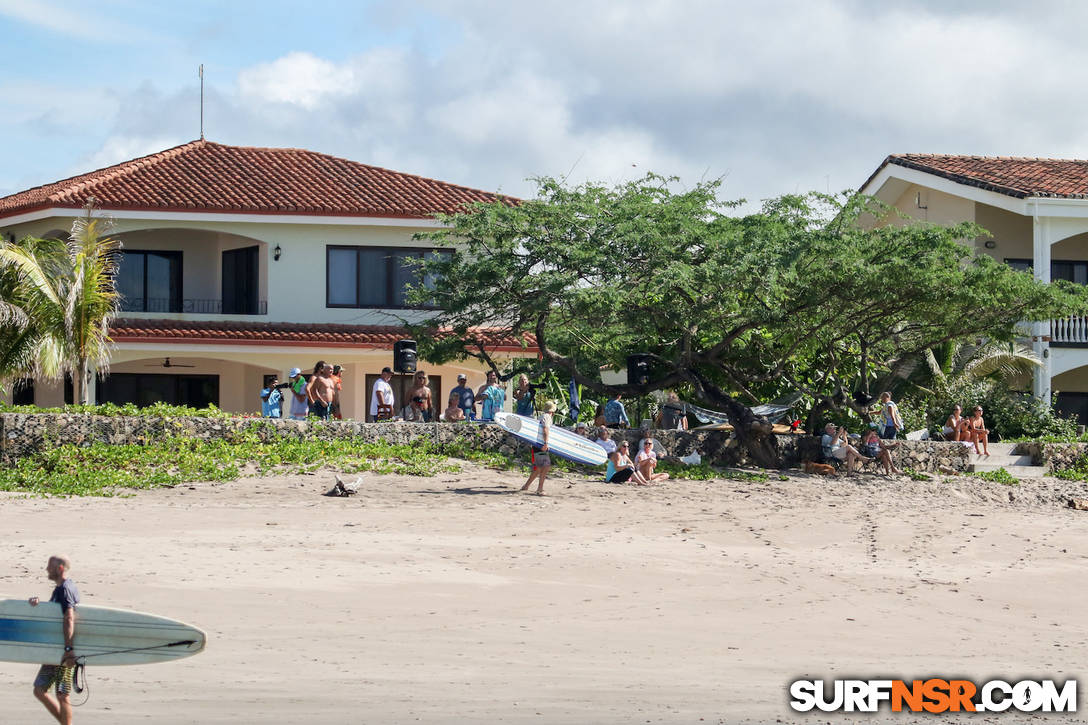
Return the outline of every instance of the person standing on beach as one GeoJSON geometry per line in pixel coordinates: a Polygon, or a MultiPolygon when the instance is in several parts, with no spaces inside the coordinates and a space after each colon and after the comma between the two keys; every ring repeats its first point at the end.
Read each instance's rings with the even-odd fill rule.
{"type": "Polygon", "coordinates": [[[476,397],[474,392],[467,385],[467,378],[466,374],[462,373],[457,375],[457,386],[451,390],[451,395],[457,394],[458,398],[458,406],[463,412],[464,418],[469,419],[475,419],[475,403],[476,397]]]}
{"type": "Polygon", "coordinates": [[[414,379],[415,387],[412,388],[409,394],[410,401],[417,404],[422,413],[425,422],[431,422],[433,418],[432,391],[429,386],[427,374],[423,371],[417,371],[414,379]]]}
{"type": "Polygon", "coordinates": [[[540,417],[542,442],[540,446],[532,446],[532,470],[525,484],[521,487],[520,491],[527,491],[535,477],[539,480],[535,495],[542,496],[546,476],[551,466],[549,447],[549,438],[550,430],[553,420],[553,414],[557,408],[555,401],[548,401],[544,406],[544,411],[540,417]]]}
{"type": "Polygon", "coordinates": [[[884,439],[895,439],[898,431],[903,429],[904,425],[897,406],[892,400],[891,392],[885,392],[880,395],[881,409],[881,413],[883,424],[880,437],[884,439]]]}
{"type": "Polygon", "coordinates": [[[307,386],[306,390],[309,403],[309,413],[322,420],[329,420],[335,393],[335,385],[331,375],[333,366],[320,360],[315,366],[313,376],[307,386]]]}
{"type": "Polygon", "coordinates": [[[494,421],[495,413],[503,410],[506,393],[505,389],[499,385],[498,374],[492,369],[486,376],[486,383],[477,391],[476,401],[482,403],[480,419],[484,421],[494,421]]]}
{"type": "Polygon", "coordinates": [[[342,388],[342,377],[343,369],[341,365],[337,364],[332,367],[331,377],[334,387],[334,392],[331,409],[331,413],[332,417],[338,420],[342,420],[341,404],[340,403],[342,388]]]}
{"type": "Polygon", "coordinates": [[[289,378],[291,394],[290,409],[289,407],[290,418],[296,420],[301,420],[305,419],[308,413],[308,402],[306,392],[306,388],[307,382],[301,374],[301,370],[296,367],[289,370],[289,378]]]}
{"type": "Polygon", "coordinates": [[[605,406],[604,411],[604,417],[605,425],[614,428],[627,428],[630,424],[622,402],[620,393],[615,393],[605,406]]]}
{"type": "MultiPolygon", "coordinates": [[[[48,578],[56,585],[49,601],[60,604],[63,613],[62,630],[64,641],[64,656],[58,665],[42,665],[34,681],[34,695],[61,725],[72,725],[73,713],[70,698],[76,661],[74,646],[76,607],[80,600],[78,590],[68,576],[71,565],[66,557],[54,555],[48,559],[46,570],[48,578]],[[55,701],[49,694],[50,685],[55,689],[55,701]]],[[[36,607],[40,602],[39,597],[30,597],[29,604],[36,607]]]]}
{"type": "Polygon", "coordinates": [[[379,379],[375,381],[372,392],[372,398],[370,406],[370,414],[372,422],[392,419],[394,414],[394,392],[389,382],[393,376],[393,370],[389,367],[383,367],[379,379]]]}

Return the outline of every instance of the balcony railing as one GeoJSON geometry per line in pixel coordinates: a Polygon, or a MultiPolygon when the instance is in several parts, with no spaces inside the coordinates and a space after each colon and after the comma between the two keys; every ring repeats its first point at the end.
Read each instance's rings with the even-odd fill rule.
{"type": "Polygon", "coordinates": [[[242,314],[263,315],[267,314],[267,300],[257,301],[255,310],[245,304],[236,304],[233,309],[224,310],[222,299],[192,299],[172,300],[168,298],[123,298],[120,311],[127,312],[183,313],[206,314],[242,314]]]}
{"type": "Polygon", "coordinates": [[[1088,343],[1088,318],[1080,315],[1051,320],[1051,343],[1088,343]]]}

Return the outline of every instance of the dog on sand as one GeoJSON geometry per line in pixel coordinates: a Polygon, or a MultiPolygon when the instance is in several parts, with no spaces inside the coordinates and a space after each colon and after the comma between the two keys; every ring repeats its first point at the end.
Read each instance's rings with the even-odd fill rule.
{"type": "Polygon", "coordinates": [[[810,461],[806,461],[804,465],[804,471],[807,473],[828,476],[837,476],[837,471],[832,465],[828,464],[818,463],[810,461]]]}

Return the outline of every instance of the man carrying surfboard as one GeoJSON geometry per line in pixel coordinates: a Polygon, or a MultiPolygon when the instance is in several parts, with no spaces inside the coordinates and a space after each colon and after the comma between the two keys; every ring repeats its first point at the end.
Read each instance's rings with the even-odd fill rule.
{"type": "MultiPolygon", "coordinates": [[[[34,694],[61,725],[71,725],[73,716],[70,698],[76,661],[73,648],[75,630],[76,606],[79,602],[79,592],[68,576],[70,561],[64,556],[53,556],[48,559],[46,570],[48,577],[55,585],[50,601],[60,604],[63,612],[62,627],[64,642],[64,653],[61,663],[55,665],[43,664],[34,682],[34,694]],[[48,690],[51,685],[55,688],[56,700],[49,696],[48,690]]],[[[40,601],[38,597],[31,597],[28,603],[36,607],[40,601]]]]}

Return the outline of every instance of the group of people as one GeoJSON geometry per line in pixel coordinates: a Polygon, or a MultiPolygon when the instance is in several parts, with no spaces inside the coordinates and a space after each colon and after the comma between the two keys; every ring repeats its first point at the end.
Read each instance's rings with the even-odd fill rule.
{"type": "MultiPolygon", "coordinates": [[[[654,421],[658,429],[669,430],[688,430],[687,407],[679,398],[678,394],[674,391],[669,391],[666,400],[655,416],[654,421]]],[[[620,393],[616,393],[605,403],[598,406],[595,415],[594,425],[621,429],[630,427],[630,422],[620,393]]]]}
{"type": "Polygon", "coordinates": [[[875,460],[879,460],[885,475],[902,472],[894,463],[890,451],[899,445],[879,436],[876,428],[870,428],[862,435],[850,433],[843,427],[828,423],[825,427],[821,442],[822,452],[825,460],[845,462],[848,473],[854,473],[858,464],[875,460]]]}
{"type": "Polygon", "coordinates": [[[942,430],[946,440],[961,442],[968,446],[973,446],[976,454],[988,456],[988,431],[983,415],[983,410],[981,406],[975,406],[970,417],[963,417],[961,405],[953,405],[952,411],[942,430]],[[981,452],[979,446],[980,442],[982,446],[981,452]]]}
{"type": "Polygon", "coordinates": [[[343,369],[341,365],[333,365],[321,360],[314,365],[312,374],[304,375],[299,367],[290,368],[287,382],[281,383],[277,375],[266,376],[264,386],[259,394],[263,417],[283,418],[284,401],[288,401],[288,418],[301,420],[311,416],[324,420],[342,418],[340,403],[343,369]]]}
{"type": "Polygon", "coordinates": [[[449,393],[446,408],[436,415],[428,376],[425,371],[417,371],[413,378],[413,386],[407,394],[407,402],[397,414],[394,391],[390,383],[394,373],[390,367],[384,367],[373,388],[369,412],[371,421],[398,420],[413,423],[420,423],[436,421],[451,422],[474,420],[490,421],[495,419],[495,413],[502,410],[506,399],[506,390],[499,382],[497,373],[489,371],[486,376],[486,382],[475,391],[467,385],[467,377],[464,373],[457,375],[457,385],[449,393]]]}

